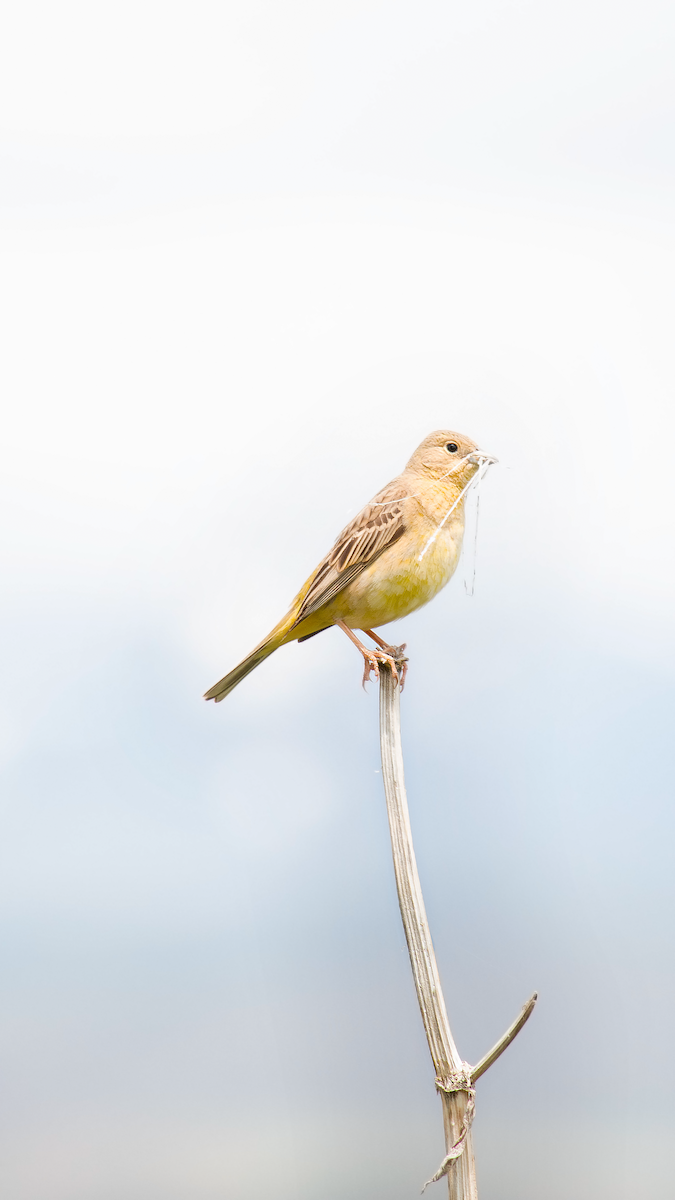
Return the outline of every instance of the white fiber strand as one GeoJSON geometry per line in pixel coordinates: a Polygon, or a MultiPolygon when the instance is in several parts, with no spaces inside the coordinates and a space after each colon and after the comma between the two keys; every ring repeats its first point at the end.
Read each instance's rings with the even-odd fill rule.
{"type": "Polygon", "coordinates": [[[468,568],[465,576],[464,583],[465,593],[469,596],[473,596],[475,592],[478,536],[480,505],[480,485],[490,465],[489,463],[485,466],[485,470],[480,469],[478,473],[476,484],[476,500],[474,524],[474,532],[471,565],[467,564],[468,568]],[[469,587],[467,576],[471,574],[471,582],[469,587]]]}
{"type": "Polygon", "coordinates": [[[480,458],[478,471],[469,482],[461,491],[448,511],[431,536],[426,543],[416,561],[421,562],[428,550],[435,541],[438,535],[455,509],[462,499],[471,488],[478,483],[491,464],[491,460],[484,458],[480,458]]]}

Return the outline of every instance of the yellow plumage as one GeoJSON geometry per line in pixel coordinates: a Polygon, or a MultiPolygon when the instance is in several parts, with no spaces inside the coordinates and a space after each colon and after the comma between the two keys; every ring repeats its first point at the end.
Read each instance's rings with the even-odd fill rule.
{"type": "MultiPolygon", "coordinates": [[[[403,472],[372,499],[338,537],[332,549],[301,588],[288,613],[250,655],[206,693],[206,699],[222,700],[245,676],[282,644],[306,638],[332,625],[368,631],[405,616],[428,602],[448,583],[460,558],[464,525],[464,494],[482,462],[496,461],[480,451],[469,439],[450,431],[437,431],[424,440],[412,456],[403,472]]],[[[377,660],[389,660],[386,644],[376,637],[381,649],[370,652],[352,635],[365,657],[377,669],[377,660]]]]}

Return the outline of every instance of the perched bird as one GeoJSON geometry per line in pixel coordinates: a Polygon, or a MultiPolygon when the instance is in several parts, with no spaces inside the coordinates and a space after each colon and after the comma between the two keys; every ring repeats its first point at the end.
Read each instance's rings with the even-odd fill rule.
{"type": "Polygon", "coordinates": [[[430,601],[451,579],[460,558],[464,528],[464,498],[471,485],[496,459],[480,450],[471,439],[443,429],[430,434],[415,451],[401,474],[380,490],[340,534],[333,547],[298,592],[288,613],[248,656],[205,694],[205,699],[222,700],[250,672],[282,645],[295,640],[303,641],[333,625],[340,626],[364,656],[364,683],[369,679],[372,668],[378,678],[378,663],[389,663],[396,677],[403,647],[390,647],[373,630],[410,613],[430,601]],[[364,631],[376,644],[375,649],[365,646],[352,630],[364,631]]]}

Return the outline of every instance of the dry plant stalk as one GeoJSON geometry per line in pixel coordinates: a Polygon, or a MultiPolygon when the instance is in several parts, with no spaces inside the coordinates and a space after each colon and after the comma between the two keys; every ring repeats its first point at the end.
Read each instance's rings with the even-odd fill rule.
{"type": "MultiPolygon", "coordinates": [[[[436,1076],[436,1085],[442,1100],[446,1148],[446,1157],[430,1183],[446,1176],[450,1200],[478,1200],[471,1130],[474,1108],[474,1083],[507,1047],[531,1014],[537,997],[535,993],[506,1033],[475,1067],[462,1061],[451,1033],[415,859],[405,787],[400,727],[400,690],[389,665],[380,666],[380,738],[383,776],[398,898],[418,1000],[436,1076]]],[[[395,648],[397,662],[403,662],[403,648],[395,648]]]]}

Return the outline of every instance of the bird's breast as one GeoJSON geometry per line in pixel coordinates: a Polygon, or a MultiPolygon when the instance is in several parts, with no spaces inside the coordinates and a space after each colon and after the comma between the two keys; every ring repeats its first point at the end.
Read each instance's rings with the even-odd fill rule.
{"type": "Polygon", "coordinates": [[[350,584],[336,601],[340,600],[344,613],[336,614],[353,628],[369,628],[390,622],[404,616],[427,603],[448,583],[456,568],[461,551],[464,520],[458,520],[439,530],[437,525],[426,522],[408,529],[402,537],[385,551],[350,584]]]}

